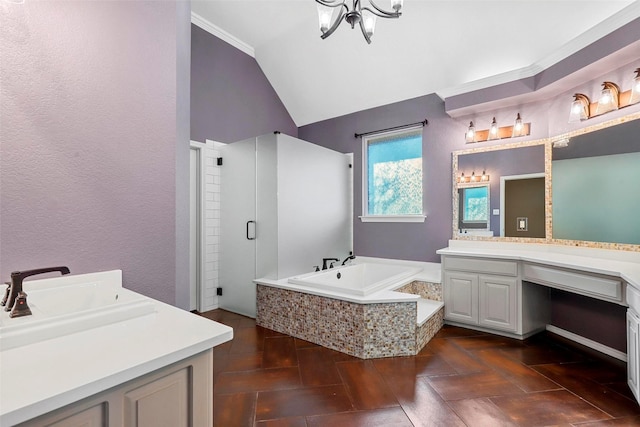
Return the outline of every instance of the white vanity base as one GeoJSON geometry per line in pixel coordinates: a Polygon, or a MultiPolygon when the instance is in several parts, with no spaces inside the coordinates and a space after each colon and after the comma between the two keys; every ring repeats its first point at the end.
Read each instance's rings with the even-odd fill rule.
{"type": "Polygon", "coordinates": [[[445,312],[445,323],[469,328],[514,338],[524,339],[544,329],[628,363],[628,383],[636,398],[640,400],[640,314],[640,253],[553,245],[479,241],[450,240],[448,248],[437,251],[442,257],[445,312]],[[627,307],[627,356],[622,352],[548,324],[550,320],[548,288],[554,288],[627,307]]]}

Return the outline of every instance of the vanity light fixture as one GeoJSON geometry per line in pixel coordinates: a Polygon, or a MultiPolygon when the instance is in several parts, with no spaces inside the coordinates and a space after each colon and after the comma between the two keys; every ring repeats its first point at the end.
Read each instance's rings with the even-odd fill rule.
{"type": "Polygon", "coordinates": [[[495,117],[494,116],[490,127],[489,132],[488,140],[495,140],[500,139],[499,128],[495,117]]]}
{"type": "Polygon", "coordinates": [[[531,123],[524,123],[519,112],[518,112],[516,120],[513,126],[499,127],[496,119],[494,116],[490,127],[491,128],[477,131],[472,120],[465,134],[465,139],[466,143],[485,142],[485,141],[526,136],[530,134],[531,123]]]}
{"type": "Polygon", "coordinates": [[[618,86],[614,83],[608,81],[604,81],[602,85],[603,88],[601,94],[600,98],[597,104],[595,115],[599,115],[608,112],[617,110],[619,107],[619,95],[620,91],[618,86]]]}
{"type": "Polygon", "coordinates": [[[465,184],[483,182],[488,182],[489,180],[489,175],[487,175],[485,170],[483,170],[483,172],[481,176],[475,175],[475,171],[473,171],[471,176],[465,176],[464,172],[463,171],[457,179],[457,183],[461,184],[465,184]]]}
{"type": "Polygon", "coordinates": [[[592,118],[599,115],[635,104],[640,102],[640,67],[635,70],[636,75],[633,81],[631,90],[621,92],[619,86],[612,82],[608,81],[602,82],[602,89],[600,97],[598,101],[592,103],[586,95],[578,93],[574,94],[574,100],[571,105],[569,123],[573,123],[592,118]]]}
{"type": "Polygon", "coordinates": [[[635,70],[636,76],[634,79],[632,88],[629,100],[629,105],[634,104],[640,102],[640,68],[639,68],[635,70]]]}
{"type": "Polygon", "coordinates": [[[571,105],[571,109],[569,119],[569,123],[579,122],[588,119],[590,116],[590,102],[589,98],[585,95],[577,92],[574,96],[574,100],[571,105]]]}
{"type": "Polygon", "coordinates": [[[469,143],[475,142],[475,138],[476,134],[475,131],[475,127],[473,123],[473,121],[471,121],[466,134],[466,142],[469,143]]]}

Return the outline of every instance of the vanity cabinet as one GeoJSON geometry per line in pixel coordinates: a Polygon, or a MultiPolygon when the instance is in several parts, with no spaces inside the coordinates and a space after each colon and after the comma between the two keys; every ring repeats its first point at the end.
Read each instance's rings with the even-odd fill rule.
{"type": "Polygon", "coordinates": [[[213,424],[213,364],[212,349],[107,390],[103,392],[19,425],[21,427],[54,427],[73,426],[112,427],[116,426],[133,427],[174,427],[209,426],[213,424]]]}
{"type": "Polygon", "coordinates": [[[549,317],[547,300],[548,292],[542,287],[521,281],[521,269],[518,261],[458,256],[442,256],[445,319],[448,323],[496,333],[516,338],[524,338],[544,329],[549,317]],[[522,300],[526,300],[527,304],[523,305],[522,300]]]}
{"type": "Polygon", "coordinates": [[[445,308],[445,319],[450,321],[463,323],[469,325],[476,325],[492,329],[516,332],[518,328],[518,300],[519,286],[517,262],[474,258],[456,257],[443,257],[444,271],[443,275],[445,308]]]}

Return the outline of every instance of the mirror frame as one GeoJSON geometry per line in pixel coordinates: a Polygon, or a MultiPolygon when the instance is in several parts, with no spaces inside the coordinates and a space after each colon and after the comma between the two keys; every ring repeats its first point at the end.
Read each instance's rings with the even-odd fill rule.
{"type": "Polygon", "coordinates": [[[569,246],[631,251],[640,252],[640,244],[629,244],[575,240],[553,239],[552,207],[552,150],[554,143],[581,135],[624,123],[630,121],[640,119],[640,111],[622,117],[589,126],[562,134],[542,139],[497,145],[478,147],[454,151],[452,153],[452,211],[452,240],[467,240],[490,241],[525,243],[538,243],[564,245],[569,246]],[[464,188],[465,184],[460,185],[457,181],[458,171],[458,158],[462,155],[528,147],[537,145],[544,145],[545,204],[545,238],[535,238],[501,237],[498,236],[490,237],[464,234],[459,233],[458,227],[459,217],[459,209],[458,188],[464,188]]]}

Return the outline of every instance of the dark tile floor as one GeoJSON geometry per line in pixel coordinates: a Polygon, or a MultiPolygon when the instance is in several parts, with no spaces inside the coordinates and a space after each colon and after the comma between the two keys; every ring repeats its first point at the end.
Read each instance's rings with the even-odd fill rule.
{"type": "Polygon", "coordinates": [[[417,356],[362,360],[257,326],[252,319],[221,310],[214,310],[201,315],[234,328],[234,340],[214,348],[214,419],[216,427],[250,426],[254,427],[385,426],[640,426],[640,409],[626,384],[626,365],[580,349],[544,332],[523,342],[461,328],[445,326],[417,356]]]}

